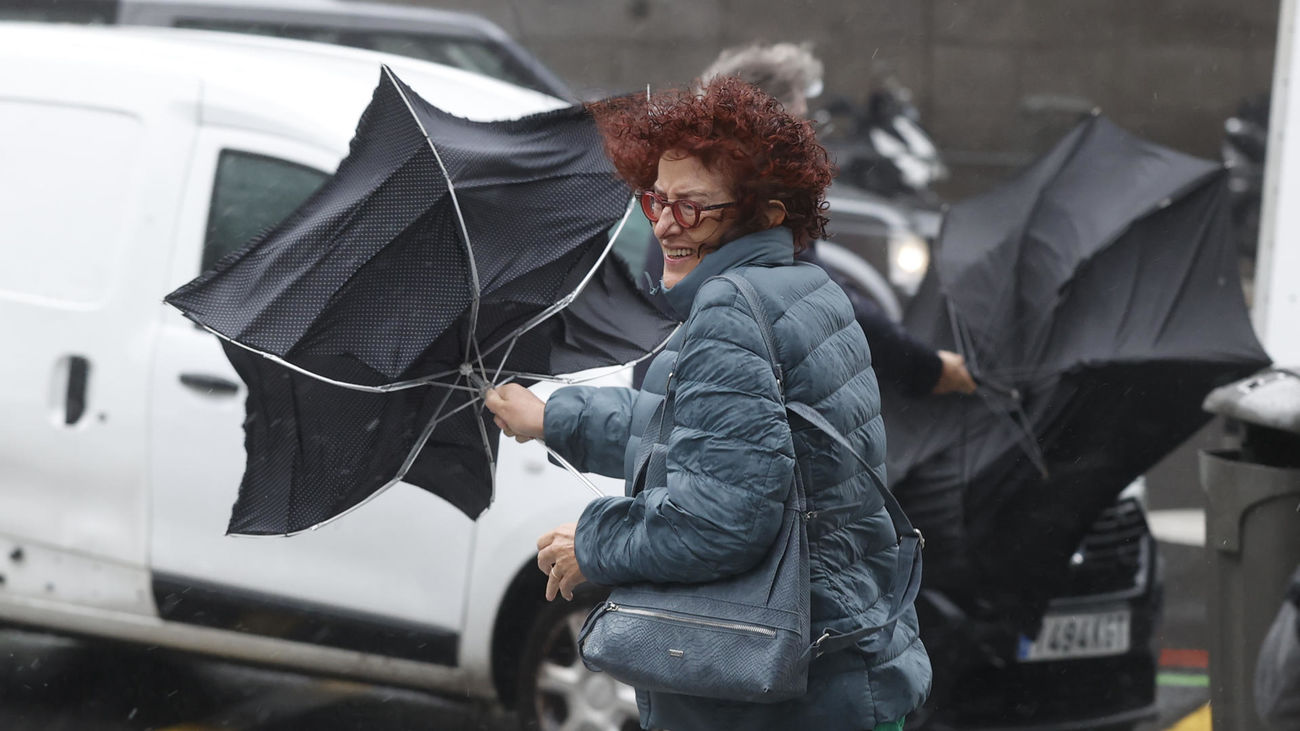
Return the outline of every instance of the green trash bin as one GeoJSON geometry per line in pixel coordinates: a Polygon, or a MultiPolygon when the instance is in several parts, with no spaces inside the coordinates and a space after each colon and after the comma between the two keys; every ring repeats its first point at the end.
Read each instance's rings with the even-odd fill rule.
{"type": "Polygon", "coordinates": [[[1200,452],[1200,477],[1207,496],[1206,532],[1209,573],[1207,604],[1208,608],[1212,727],[1238,731],[1265,731],[1269,728],[1256,714],[1253,687],[1258,650],[1282,601],[1291,576],[1300,560],[1300,374],[1286,370],[1273,370],[1216,390],[1206,400],[1204,408],[1241,424],[1241,449],[1200,452]]]}

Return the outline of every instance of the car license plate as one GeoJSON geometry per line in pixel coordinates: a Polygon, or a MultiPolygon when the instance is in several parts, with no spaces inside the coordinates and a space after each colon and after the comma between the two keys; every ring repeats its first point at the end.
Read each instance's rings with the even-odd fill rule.
{"type": "Polygon", "coordinates": [[[1043,628],[1035,641],[1021,635],[1017,658],[1023,662],[1030,662],[1116,655],[1126,653],[1130,646],[1130,610],[1126,608],[1097,613],[1051,614],[1044,617],[1043,628]]]}

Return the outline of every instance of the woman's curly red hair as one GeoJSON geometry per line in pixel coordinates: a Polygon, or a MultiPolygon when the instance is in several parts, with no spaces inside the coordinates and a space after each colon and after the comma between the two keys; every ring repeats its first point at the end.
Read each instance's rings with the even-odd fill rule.
{"type": "Polygon", "coordinates": [[[835,170],[824,147],[819,143],[809,122],[787,115],[778,101],[757,88],[733,77],[718,77],[696,94],[675,89],[650,96],[632,95],[589,104],[604,139],[605,148],[620,177],[638,191],[652,189],[657,177],[659,160],[665,152],[680,151],[697,157],[707,167],[724,173],[735,189],[739,213],[738,236],[765,228],[762,215],[767,200],[780,200],[786,208],[785,226],[793,231],[796,251],[807,247],[812,241],[825,237],[826,215],[825,190],[830,184],[835,170]]]}

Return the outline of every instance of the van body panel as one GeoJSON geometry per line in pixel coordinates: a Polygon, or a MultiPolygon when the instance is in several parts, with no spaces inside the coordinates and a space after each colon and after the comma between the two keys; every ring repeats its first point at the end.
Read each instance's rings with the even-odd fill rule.
{"type": "Polygon", "coordinates": [[[147,444],[145,440],[151,362],[159,318],[158,289],[165,280],[166,256],[192,147],[199,84],[185,74],[140,73],[125,81],[108,65],[87,66],[51,56],[53,51],[15,58],[0,82],[0,154],[9,183],[0,199],[0,252],[9,274],[0,277],[0,338],[11,357],[0,358],[0,412],[0,533],[127,566],[147,565],[147,444]]]}
{"type": "Polygon", "coordinates": [[[94,607],[117,613],[148,617],[155,616],[154,603],[151,595],[149,571],[142,566],[125,564],[57,546],[52,546],[26,535],[0,534],[0,554],[8,559],[0,574],[4,579],[4,592],[0,592],[0,603],[32,599],[75,607],[77,612],[94,607]]]}

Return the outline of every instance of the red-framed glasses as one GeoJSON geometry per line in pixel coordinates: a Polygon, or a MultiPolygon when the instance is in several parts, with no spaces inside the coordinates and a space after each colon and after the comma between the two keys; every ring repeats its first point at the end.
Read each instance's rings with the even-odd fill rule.
{"type": "Polygon", "coordinates": [[[652,222],[657,222],[665,208],[670,208],[676,222],[684,229],[691,229],[701,224],[701,216],[703,212],[735,206],[737,202],[730,202],[711,205],[704,205],[685,199],[669,201],[663,196],[653,191],[641,191],[640,196],[640,202],[643,213],[652,222]]]}

